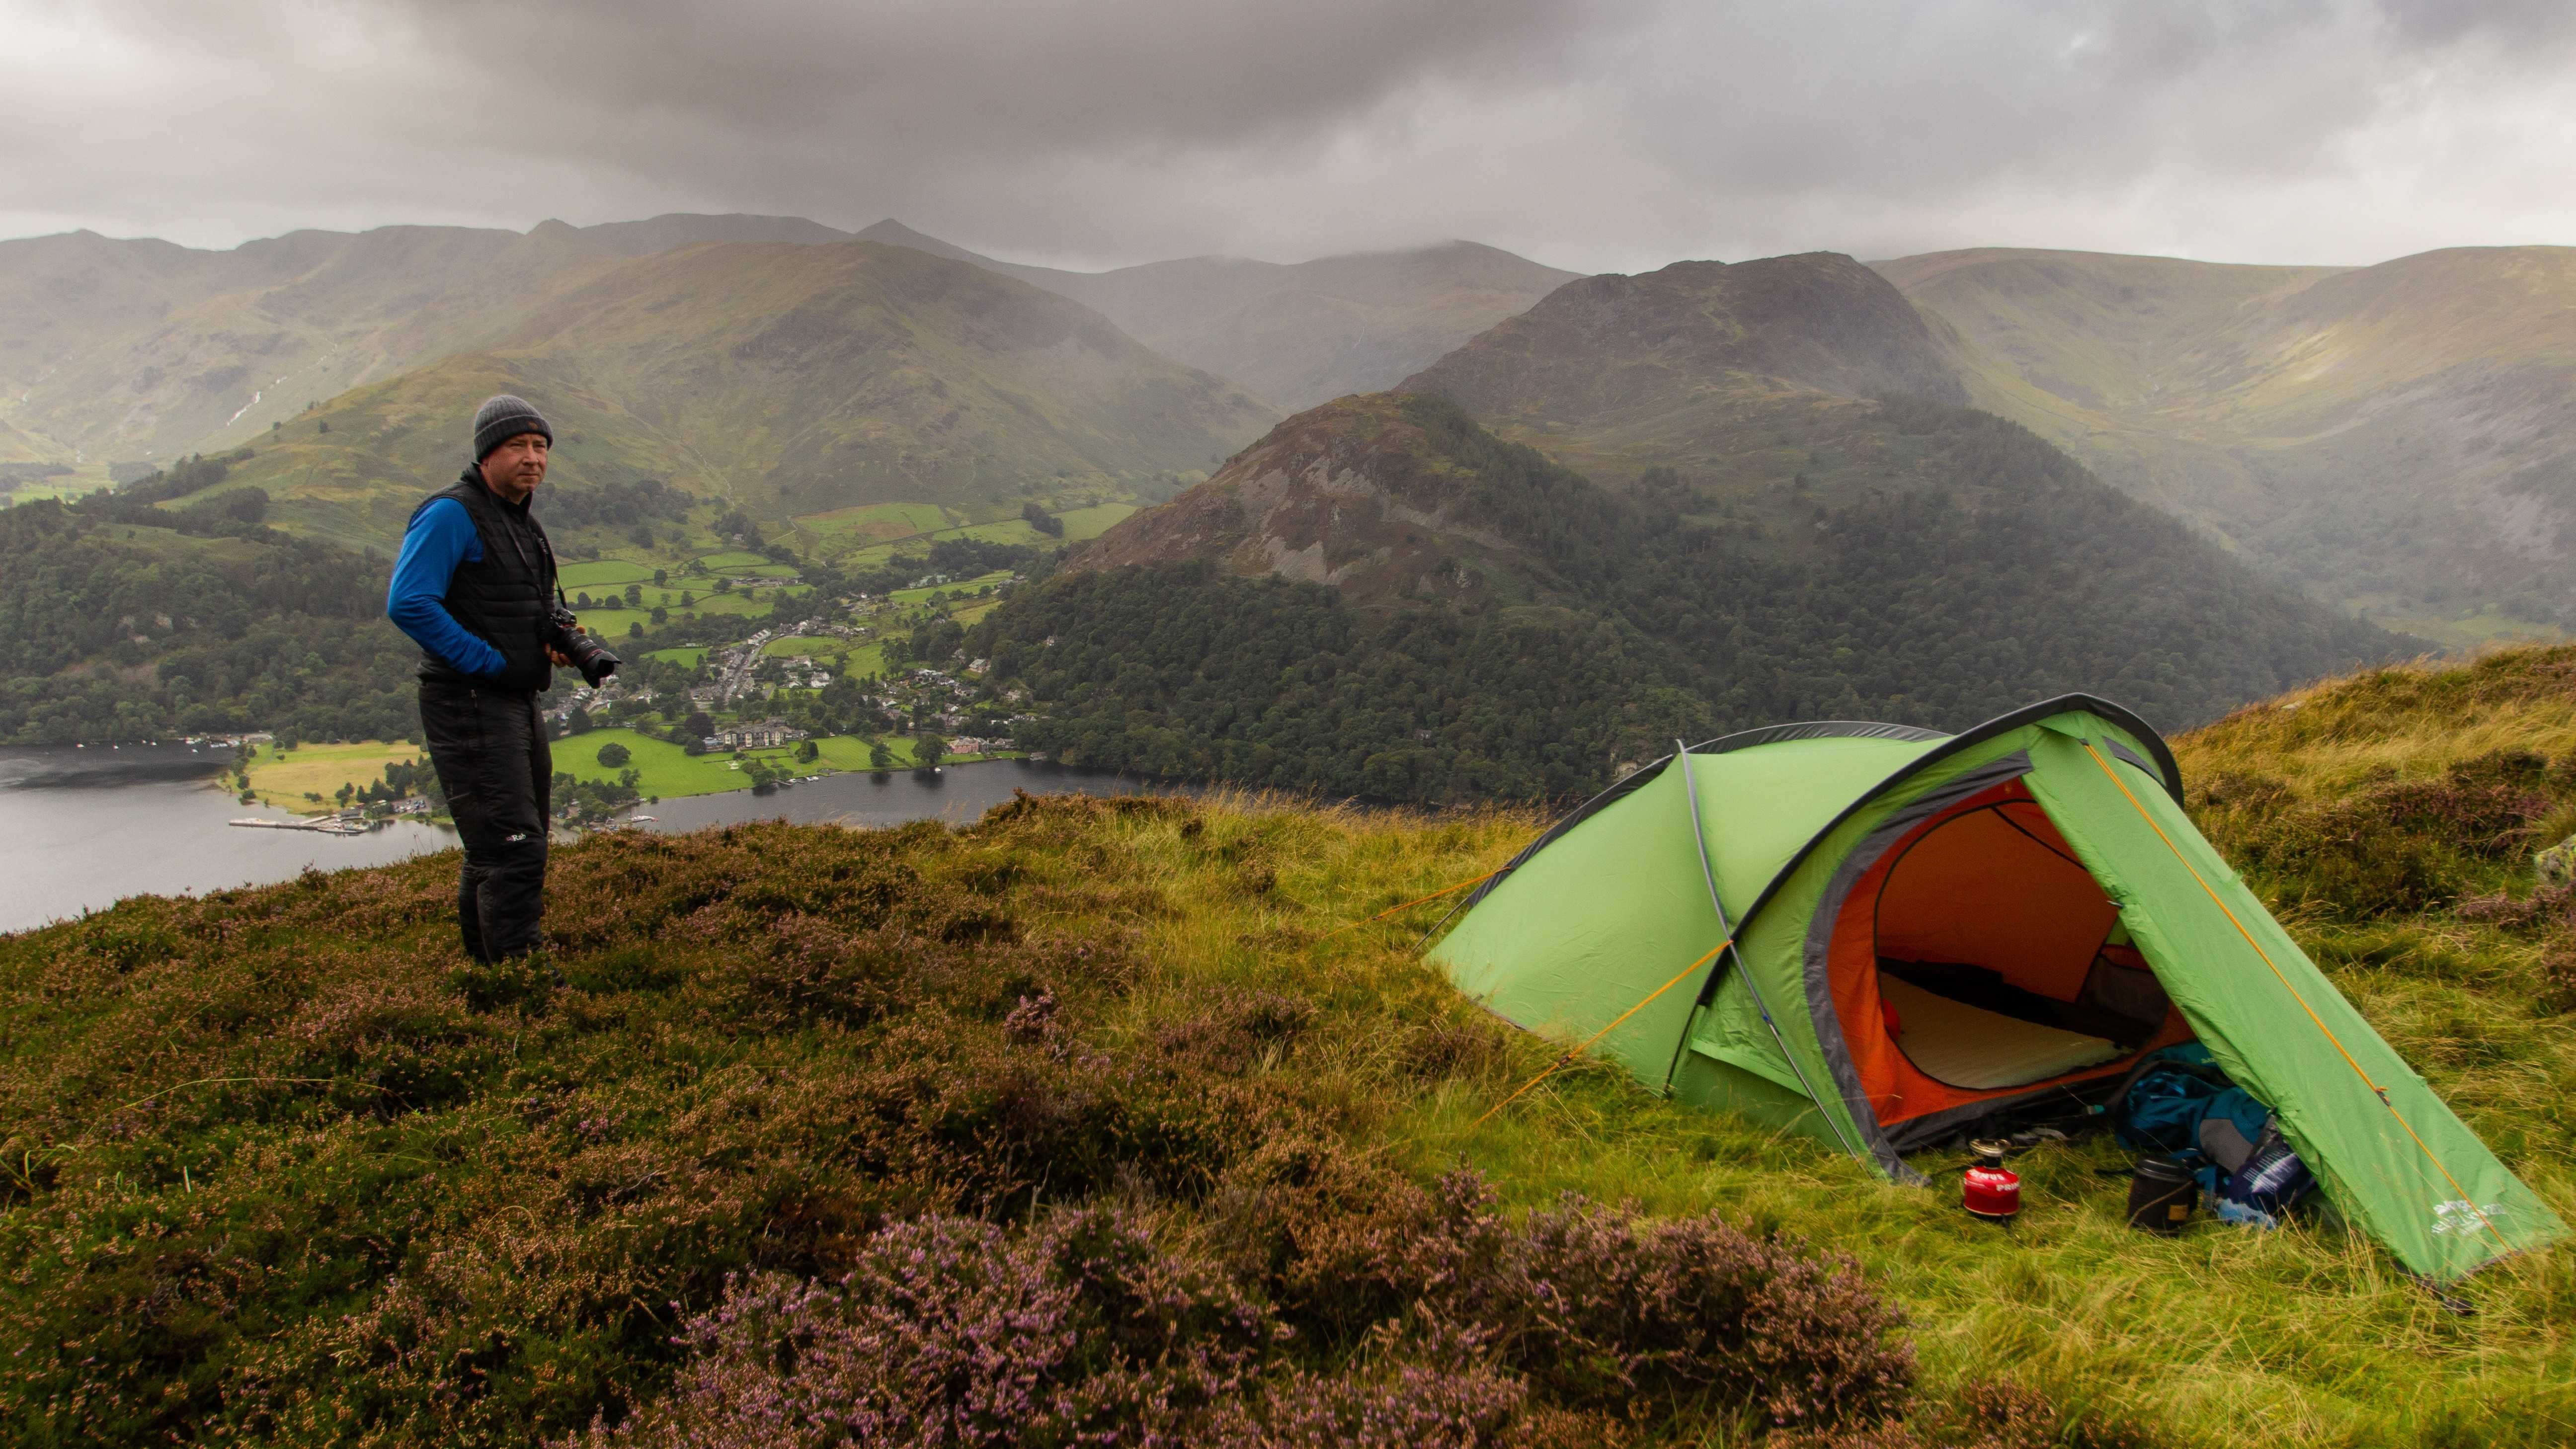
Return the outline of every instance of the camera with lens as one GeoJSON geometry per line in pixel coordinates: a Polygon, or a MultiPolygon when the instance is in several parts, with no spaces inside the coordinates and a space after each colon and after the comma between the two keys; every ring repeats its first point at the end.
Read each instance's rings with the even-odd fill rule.
{"type": "Polygon", "coordinates": [[[577,616],[559,601],[550,608],[543,633],[543,643],[567,658],[589,686],[596,688],[619,668],[622,660],[594,637],[579,630],[577,616]]]}

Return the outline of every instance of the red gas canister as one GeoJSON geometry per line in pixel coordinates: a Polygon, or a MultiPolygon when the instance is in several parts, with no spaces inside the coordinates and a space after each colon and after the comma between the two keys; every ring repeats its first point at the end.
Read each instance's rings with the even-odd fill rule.
{"type": "Polygon", "coordinates": [[[1963,1174],[1963,1206],[1970,1214],[1989,1221],[2010,1222],[2020,1209],[2020,1178],[2002,1165],[2008,1144],[1998,1141],[1982,1140],[1971,1144],[1973,1159],[1963,1174]]]}

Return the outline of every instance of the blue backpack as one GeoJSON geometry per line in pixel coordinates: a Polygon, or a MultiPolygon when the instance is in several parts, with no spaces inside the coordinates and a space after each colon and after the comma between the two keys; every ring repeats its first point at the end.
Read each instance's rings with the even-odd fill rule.
{"type": "Polygon", "coordinates": [[[2281,1135],[2269,1108],[2227,1078],[2205,1046],[2188,1042],[2147,1054],[2112,1105],[2113,1124],[2119,1140],[2130,1147],[2167,1153],[2192,1164],[2219,1217],[2228,1221],[2274,1227],[2283,1213],[2314,1186],[2314,1177],[2281,1135]]]}

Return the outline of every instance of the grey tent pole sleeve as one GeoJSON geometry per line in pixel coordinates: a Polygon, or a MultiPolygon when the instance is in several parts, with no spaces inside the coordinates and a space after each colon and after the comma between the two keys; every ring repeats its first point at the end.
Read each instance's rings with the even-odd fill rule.
{"type": "MultiPolygon", "coordinates": [[[[1838,1145],[1852,1156],[1867,1156],[1852,1147],[1822,1097],[1818,1095],[1789,1047],[1750,972],[1741,960],[1740,945],[1732,940],[1734,934],[1716,882],[1705,839],[1704,827],[1697,801],[1695,775],[1691,769],[1686,746],[1677,739],[1677,762],[1681,767],[1694,836],[1712,906],[1722,936],[1728,938],[1726,956],[1734,958],[1737,976],[1743,980],[1760,1016],[1798,1081],[1834,1133],[1838,1145]]],[[[1667,1092],[1672,1073],[1668,1069],[1667,1092]]]]}

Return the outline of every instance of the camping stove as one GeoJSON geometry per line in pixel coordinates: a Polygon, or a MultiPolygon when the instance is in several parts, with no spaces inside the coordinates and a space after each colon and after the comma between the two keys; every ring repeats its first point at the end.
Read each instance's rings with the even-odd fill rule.
{"type": "Polygon", "coordinates": [[[2021,1187],[2019,1176],[2002,1165],[2010,1145],[2002,1140],[1979,1140],[1971,1144],[1973,1159],[1963,1174],[1963,1208],[1973,1216],[1992,1222],[2009,1223],[2018,1215],[2021,1187]]]}

